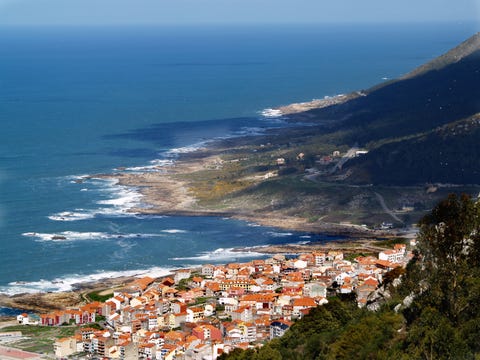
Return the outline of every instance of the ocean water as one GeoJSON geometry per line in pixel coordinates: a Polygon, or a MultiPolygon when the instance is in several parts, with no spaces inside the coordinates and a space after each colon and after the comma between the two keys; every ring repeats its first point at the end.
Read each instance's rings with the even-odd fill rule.
{"type": "Polygon", "coordinates": [[[220,263],[262,256],[254,251],[234,252],[232,248],[330,239],[326,236],[283,231],[224,218],[141,216],[126,213],[126,209],[142,202],[136,190],[119,186],[111,181],[93,179],[84,181],[83,175],[112,172],[116,167],[126,167],[133,172],[174,161],[176,154],[216,137],[232,136],[282,125],[281,121],[260,115],[263,109],[365,88],[389,78],[395,78],[451,48],[475,32],[474,24],[385,25],[381,28],[349,25],[195,28],[182,27],[106,28],[0,28],[0,292],[11,294],[24,292],[69,290],[73,283],[126,274],[164,274],[170,269],[203,263],[220,263]]]}

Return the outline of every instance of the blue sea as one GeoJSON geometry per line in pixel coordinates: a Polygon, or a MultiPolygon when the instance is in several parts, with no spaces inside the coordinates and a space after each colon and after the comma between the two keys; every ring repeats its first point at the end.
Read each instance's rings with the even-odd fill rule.
{"type": "Polygon", "coordinates": [[[113,276],[142,274],[161,275],[171,269],[203,263],[220,263],[260,257],[254,250],[234,253],[233,248],[298,242],[332,240],[326,236],[285,231],[225,218],[144,216],[126,213],[127,208],[140,204],[142,199],[136,191],[105,180],[83,180],[85,175],[111,172],[120,166],[132,171],[175,160],[175,155],[213,138],[241,135],[283,124],[262,114],[263,109],[366,88],[401,75],[448,50],[475,32],[474,24],[387,25],[380,26],[340,25],[240,27],[63,27],[1,27],[0,35],[0,292],[11,294],[25,292],[70,290],[75,283],[113,276]]]}

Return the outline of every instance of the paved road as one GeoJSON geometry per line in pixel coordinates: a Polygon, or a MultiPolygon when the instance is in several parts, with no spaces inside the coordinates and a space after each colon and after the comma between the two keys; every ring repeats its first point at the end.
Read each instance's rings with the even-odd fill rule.
{"type": "Polygon", "coordinates": [[[342,156],[342,157],[332,169],[331,168],[330,174],[332,174],[336,172],[338,170],[342,169],[343,166],[347,161],[356,156],[356,152],[360,149],[356,146],[354,146],[348,150],[346,154],[342,156]]]}
{"type": "Polygon", "coordinates": [[[376,192],[374,192],[383,210],[394,219],[394,220],[403,224],[403,221],[395,214],[388,208],[382,195],[376,192]]]}

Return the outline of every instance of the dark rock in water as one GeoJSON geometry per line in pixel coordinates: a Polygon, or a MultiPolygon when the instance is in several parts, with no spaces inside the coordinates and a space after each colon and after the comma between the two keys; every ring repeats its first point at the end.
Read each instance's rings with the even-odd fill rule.
{"type": "Polygon", "coordinates": [[[75,183],[79,183],[80,184],[84,182],[84,180],[82,179],[78,179],[74,180],[75,183]]]}
{"type": "Polygon", "coordinates": [[[59,235],[55,235],[50,239],[55,240],[66,240],[67,238],[65,236],[59,235]]]}

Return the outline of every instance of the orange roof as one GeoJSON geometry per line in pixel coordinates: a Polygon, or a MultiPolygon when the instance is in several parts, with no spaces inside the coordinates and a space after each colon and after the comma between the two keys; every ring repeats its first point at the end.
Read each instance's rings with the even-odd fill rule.
{"type": "Polygon", "coordinates": [[[144,344],[139,344],[139,347],[147,348],[151,348],[155,346],[155,344],[153,343],[142,343],[144,344]]]}
{"type": "Polygon", "coordinates": [[[316,307],[317,305],[313,298],[307,297],[304,297],[300,298],[294,299],[293,304],[293,306],[312,307],[316,307]]]}
{"type": "Polygon", "coordinates": [[[260,302],[268,302],[273,301],[277,294],[271,293],[262,293],[258,294],[247,294],[242,296],[240,300],[241,301],[260,302]]]}
{"type": "Polygon", "coordinates": [[[183,340],[185,337],[185,333],[178,331],[169,331],[167,334],[166,332],[164,338],[167,340],[183,340]]]}
{"type": "Polygon", "coordinates": [[[364,281],[364,285],[371,286],[377,287],[376,286],[378,285],[378,281],[374,279],[370,278],[364,281]]]}

